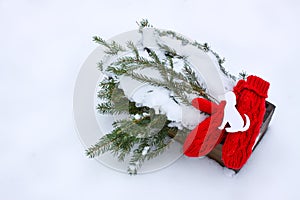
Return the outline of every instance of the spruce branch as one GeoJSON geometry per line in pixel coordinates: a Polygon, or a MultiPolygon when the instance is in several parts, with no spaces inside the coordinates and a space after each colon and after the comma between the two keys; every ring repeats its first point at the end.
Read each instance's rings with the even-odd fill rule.
{"type": "Polygon", "coordinates": [[[182,83],[165,81],[161,81],[161,80],[146,76],[145,75],[133,72],[129,73],[131,74],[126,74],[128,75],[134,79],[143,83],[147,83],[154,86],[158,87],[162,87],[169,90],[174,92],[174,96],[179,99],[181,100],[181,102],[187,105],[190,105],[190,102],[185,92],[187,88],[186,89],[186,84],[182,83]]]}
{"type": "Polygon", "coordinates": [[[155,51],[152,50],[146,47],[144,49],[153,60],[157,65],[161,65],[162,63],[160,60],[158,56],[155,52],[155,51]]]}
{"type": "Polygon", "coordinates": [[[128,113],[129,102],[124,93],[123,90],[118,88],[119,82],[117,82],[114,78],[110,77],[105,77],[99,85],[100,89],[98,93],[98,98],[102,99],[104,101],[97,105],[97,110],[102,114],[115,114],[128,113]]]}
{"type": "Polygon", "coordinates": [[[93,39],[93,41],[107,48],[107,50],[105,50],[105,53],[109,55],[116,55],[120,52],[127,50],[119,44],[117,42],[113,41],[110,43],[109,43],[100,37],[96,36],[94,36],[93,39]]]}
{"type": "Polygon", "coordinates": [[[98,98],[100,98],[106,100],[110,100],[112,96],[112,94],[115,88],[117,88],[118,82],[116,82],[113,78],[109,77],[105,77],[101,83],[99,85],[100,89],[98,93],[98,98]]]}
{"type": "Polygon", "coordinates": [[[167,122],[164,127],[158,132],[151,137],[141,139],[140,143],[137,149],[134,150],[133,155],[130,160],[128,168],[128,173],[132,175],[136,174],[138,169],[139,169],[144,162],[146,160],[150,160],[164,152],[170,145],[173,141],[168,135],[168,134],[172,128],[176,131],[178,130],[174,128],[167,127],[167,122]]]}
{"type": "Polygon", "coordinates": [[[199,83],[198,78],[197,78],[195,73],[187,63],[185,63],[183,70],[183,71],[189,82],[193,90],[197,92],[198,94],[204,98],[209,99],[207,92],[206,94],[206,89],[199,83]]]}
{"type": "Polygon", "coordinates": [[[239,79],[246,80],[246,79],[248,76],[247,72],[245,71],[243,71],[239,73],[239,79]]]}
{"type": "Polygon", "coordinates": [[[136,175],[137,173],[137,171],[142,165],[145,160],[145,155],[143,155],[143,152],[146,147],[148,147],[148,138],[144,138],[143,140],[142,138],[140,145],[139,143],[138,148],[133,151],[133,154],[129,162],[128,170],[127,170],[130,175],[136,175]]]}
{"type": "Polygon", "coordinates": [[[129,76],[134,79],[143,83],[147,83],[154,86],[158,87],[162,87],[168,89],[169,89],[165,83],[165,82],[162,81],[158,79],[150,77],[147,76],[139,73],[131,72],[126,74],[128,76],[129,76]]]}
{"type": "Polygon", "coordinates": [[[158,43],[157,45],[159,46],[160,50],[161,50],[165,52],[165,56],[168,57],[175,58],[173,57],[177,56],[177,54],[175,50],[164,44],[162,44],[158,43]]]}
{"type": "MultiPolygon", "coordinates": [[[[99,139],[99,141],[86,150],[86,155],[91,158],[109,152],[118,158],[118,160],[123,161],[128,158],[129,160],[128,173],[135,174],[144,162],[153,158],[164,152],[173,142],[174,138],[183,140],[190,131],[184,127],[181,131],[175,127],[167,126],[172,122],[167,119],[166,114],[155,114],[154,109],[144,106],[138,107],[135,102],[130,101],[125,95],[123,90],[119,88],[119,77],[122,75],[127,76],[144,83],[158,87],[164,88],[170,91],[170,96],[176,103],[190,105],[189,94],[193,93],[212,100],[214,98],[207,94],[205,87],[201,83],[196,74],[190,66],[186,57],[182,55],[178,55],[176,51],[166,45],[158,44],[164,56],[162,56],[149,48],[145,48],[150,58],[143,57],[139,54],[140,50],[135,46],[133,42],[127,42],[126,49],[114,41],[109,43],[99,37],[94,37],[94,41],[106,48],[105,54],[110,55],[117,55],[118,52],[128,50],[132,52],[133,56],[124,56],[120,57],[114,62],[109,64],[105,71],[109,73],[111,77],[104,78],[100,84],[100,90],[97,96],[105,102],[100,103],[97,108],[102,114],[115,114],[126,113],[132,116],[127,119],[115,121],[113,124],[113,131],[99,139]],[[160,78],[155,78],[142,74],[142,70],[147,68],[156,70],[160,73],[160,78]],[[179,62],[175,59],[183,60],[182,72],[174,68],[174,64],[179,62]],[[133,115],[141,115],[136,117],[133,115]]],[[[171,31],[160,31],[161,36],[166,36],[175,38],[180,41],[184,45],[190,44],[206,52],[210,52],[214,54],[218,60],[222,72],[228,76],[230,75],[222,65],[224,61],[220,56],[210,49],[207,43],[201,44],[196,42],[192,42],[185,38],[171,31]]],[[[148,20],[143,20],[137,23],[141,30],[146,27],[150,27],[148,20]]],[[[98,62],[98,68],[103,71],[103,62],[98,62]]]]}
{"type": "Polygon", "coordinates": [[[96,108],[97,109],[99,113],[104,114],[116,114],[116,111],[114,111],[110,102],[102,102],[104,103],[99,103],[96,108]]]}
{"type": "Polygon", "coordinates": [[[137,114],[142,115],[146,113],[150,113],[150,109],[151,110],[149,107],[145,106],[141,106],[137,107],[135,102],[131,102],[130,100],[129,105],[129,114],[135,115],[137,114]]]}
{"type": "Polygon", "coordinates": [[[132,41],[128,41],[127,43],[127,47],[134,53],[136,60],[139,60],[139,52],[137,48],[132,41]]]}
{"type": "Polygon", "coordinates": [[[142,19],[141,21],[137,22],[136,22],[139,27],[139,31],[140,30],[146,27],[153,27],[149,22],[147,19],[142,19]]]}
{"type": "Polygon", "coordinates": [[[116,129],[112,131],[112,133],[105,135],[95,144],[91,146],[86,150],[86,154],[89,158],[93,158],[111,150],[113,142],[117,139],[119,135],[120,129],[116,129]]]}
{"type": "Polygon", "coordinates": [[[196,47],[201,50],[205,52],[209,52],[213,54],[216,58],[218,62],[219,66],[220,69],[223,74],[232,79],[235,81],[236,81],[236,77],[232,75],[227,71],[223,65],[224,61],[225,63],[225,58],[221,58],[216,52],[211,49],[207,43],[201,44],[196,41],[191,41],[184,37],[180,35],[179,35],[173,31],[162,31],[158,29],[155,29],[155,30],[161,37],[166,36],[168,36],[176,39],[182,42],[182,45],[186,45],[189,44],[196,47]]]}
{"type": "Polygon", "coordinates": [[[101,61],[97,63],[97,66],[100,71],[103,71],[103,66],[104,64],[102,60],[101,61]]]}
{"type": "Polygon", "coordinates": [[[175,51],[163,46],[161,47],[167,50],[172,51],[172,55],[184,60],[183,73],[177,72],[173,69],[173,58],[170,56],[167,57],[168,62],[167,62],[162,61],[154,51],[148,48],[144,48],[148,53],[151,60],[145,58],[138,55],[137,48],[132,43],[128,43],[128,47],[133,50],[134,57],[129,56],[125,56],[120,58],[115,62],[110,65],[107,69],[108,72],[111,72],[117,75],[125,75],[130,77],[141,82],[147,83],[154,86],[158,87],[162,87],[174,92],[176,98],[179,98],[185,105],[190,105],[190,102],[187,97],[186,93],[195,93],[205,98],[209,98],[203,86],[199,84],[195,73],[189,66],[187,62],[183,56],[179,56],[175,51]],[[143,69],[146,68],[152,68],[156,70],[160,73],[162,80],[154,78],[138,73],[134,72],[134,70],[139,69],[143,69]],[[167,67],[167,63],[170,65],[167,67]]]}
{"type": "Polygon", "coordinates": [[[186,59],[186,56],[184,56],[177,54],[176,50],[171,48],[168,46],[167,45],[158,43],[157,45],[159,46],[160,50],[162,50],[165,54],[166,58],[167,57],[182,59],[186,59]]]}
{"type": "Polygon", "coordinates": [[[99,156],[107,152],[111,152],[114,156],[118,157],[119,160],[122,161],[124,160],[125,156],[129,154],[134,146],[138,141],[139,140],[135,137],[131,136],[128,134],[123,132],[121,128],[116,128],[110,133],[101,137],[99,141],[94,145],[93,145],[86,150],[86,154],[88,157],[93,158],[97,156],[99,156]]]}
{"type": "Polygon", "coordinates": [[[130,158],[128,169],[128,173],[132,174],[136,174],[138,169],[139,169],[145,160],[151,159],[159,155],[165,151],[171,143],[171,136],[176,135],[178,129],[173,127],[168,127],[169,122],[165,115],[155,114],[154,109],[148,109],[149,116],[148,114],[144,118],[137,120],[121,120],[113,124],[114,130],[110,133],[104,136],[95,144],[90,147],[86,150],[86,155],[91,158],[101,155],[107,152],[111,153],[118,158],[119,161],[124,161],[125,157],[130,155],[131,151],[133,154],[130,158]],[[145,134],[146,131],[149,134],[145,134]]]}

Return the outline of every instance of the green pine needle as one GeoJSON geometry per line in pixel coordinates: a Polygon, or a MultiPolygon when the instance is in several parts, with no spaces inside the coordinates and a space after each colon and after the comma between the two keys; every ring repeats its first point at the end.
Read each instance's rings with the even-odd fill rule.
{"type": "MultiPolygon", "coordinates": [[[[174,138],[183,142],[190,130],[184,128],[181,130],[175,127],[167,126],[172,122],[167,119],[166,115],[160,114],[155,114],[154,109],[144,106],[137,106],[135,102],[130,101],[125,95],[123,90],[119,86],[119,78],[122,76],[127,76],[138,81],[157,87],[165,88],[172,92],[170,96],[176,103],[181,104],[191,105],[189,94],[196,94],[212,101],[217,101],[207,93],[205,88],[201,83],[195,72],[187,61],[187,57],[179,54],[173,49],[166,45],[162,44],[158,44],[163,56],[148,47],[143,49],[148,53],[149,59],[140,55],[140,50],[132,41],[128,41],[125,47],[114,41],[108,42],[100,37],[96,36],[92,39],[105,48],[105,53],[109,56],[115,56],[120,52],[131,52],[134,56],[123,56],[118,58],[107,66],[101,61],[97,64],[99,69],[108,76],[103,79],[99,85],[98,97],[104,102],[98,103],[97,110],[102,114],[108,114],[117,115],[125,113],[129,116],[127,119],[118,120],[113,123],[113,130],[109,133],[100,138],[98,142],[86,149],[86,155],[91,158],[96,157],[108,152],[115,156],[119,161],[129,160],[128,173],[132,175],[136,174],[145,161],[152,159],[161,154],[174,142],[174,138]],[[160,76],[156,78],[145,75],[141,73],[143,69],[152,69],[158,71],[160,76]],[[174,65],[178,60],[182,60],[184,64],[181,71],[175,71],[174,65]],[[138,115],[139,117],[132,117],[138,115]]],[[[174,38],[179,41],[184,45],[190,44],[205,52],[210,52],[215,56],[219,64],[221,72],[235,81],[235,77],[228,73],[223,66],[225,59],[220,57],[217,53],[212,50],[207,43],[201,44],[195,41],[191,41],[180,35],[172,31],[162,31],[155,29],[159,36],[174,38]]],[[[138,24],[140,33],[142,33],[142,29],[146,27],[152,27],[147,19],[142,19],[138,24]]],[[[244,79],[247,75],[246,72],[241,72],[240,77],[244,79]]]]}

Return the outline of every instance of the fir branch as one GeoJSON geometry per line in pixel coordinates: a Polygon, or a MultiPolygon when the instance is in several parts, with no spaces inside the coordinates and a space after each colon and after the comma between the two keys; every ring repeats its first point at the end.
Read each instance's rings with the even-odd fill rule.
{"type": "Polygon", "coordinates": [[[98,104],[96,108],[100,114],[116,114],[116,110],[115,112],[112,108],[112,106],[110,102],[105,102],[98,104]]]}
{"type": "Polygon", "coordinates": [[[128,134],[123,132],[121,128],[116,128],[110,133],[101,137],[99,141],[94,145],[93,145],[86,150],[86,154],[89,158],[93,158],[97,156],[101,155],[107,152],[111,152],[114,156],[118,157],[119,160],[122,161],[124,160],[125,156],[129,154],[134,146],[138,141],[139,139],[128,134]]]}
{"type": "Polygon", "coordinates": [[[144,50],[147,51],[148,54],[153,60],[156,64],[161,65],[162,63],[159,58],[157,54],[156,55],[155,51],[152,50],[146,47],[145,46],[144,50]]]}
{"type": "Polygon", "coordinates": [[[111,150],[113,142],[117,139],[120,131],[120,129],[114,129],[112,132],[112,133],[105,135],[102,137],[101,138],[96,144],[91,146],[86,150],[86,154],[89,158],[93,158],[111,150]]]}
{"type": "Polygon", "coordinates": [[[136,114],[143,115],[144,113],[148,113],[150,112],[150,108],[145,106],[137,107],[135,102],[131,102],[130,100],[129,105],[129,114],[136,115],[136,114]]]}
{"type": "Polygon", "coordinates": [[[114,156],[118,157],[119,162],[120,161],[124,161],[125,156],[129,154],[132,150],[134,146],[139,140],[139,139],[133,136],[131,136],[127,133],[124,133],[122,129],[122,133],[117,136],[119,136],[112,144],[110,151],[114,156]]]}
{"type": "Polygon", "coordinates": [[[245,71],[243,71],[239,73],[239,79],[246,80],[246,79],[248,76],[247,72],[245,71]]]}
{"type": "Polygon", "coordinates": [[[104,64],[102,60],[101,61],[97,63],[97,66],[100,71],[103,71],[103,66],[104,64]]]}
{"type": "Polygon", "coordinates": [[[133,54],[134,53],[136,60],[139,60],[139,52],[137,48],[132,41],[128,41],[127,43],[127,47],[131,50],[132,50],[133,54]]]}
{"type": "Polygon", "coordinates": [[[146,27],[153,27],[149,22],[147,19],[143,19],[139,22],[136,22],[139,27],[139,31],[140,30],[146,27]]]}
{"type": "Polygon", "coordinates": [[[129,162],[129,164],[127,172],[131,175],[136,175],[137,173],[137,171],[142,165],[145,160],[145,155],[143,155],[143,152],[146,147],[148,147],[148,138],[143,138],[141,142],[138,146],[138,148],[133,151],[133,154],[129,162]]]}
{"type": "Polygon", "coordinates": [[[204,43],[202,46],[203,50],[206,52],[210,51],[210,47],[209,47],[208,43],[204,43]]]}
{"type": "Polygon", "coordinates": [[[160,50],[164,51],[165,53],[165,55],[168,59],[168,57],[182,59],[186,59],[186,56],[184,56],[177,54],[176,50],[171,48],[168,46],[167,45],[158,43],[157,45],[159,46],[160,50]]]}
{"type": "Polygon", "coordinates": [[[103,102],[98,104],[97,109],[101,114],[115,114],[128,113],[129,107],[129,101],[125,96],[123,90],[118,88],[119,82],[118,82],[114,79],[111,77],[107,77],[109,78],[104,78],[102,82],[99,84],[100,88],[99,92],[98,93],[98,98],[99,98],[105,101],[103,102]]]}
{"type": "MultiPolygon", "coordinates": [[[[116,75],[105,79],[100,83],[100,89],[98,96],[105,101],[98,105],[97,109],[102,113],[118,114],[124,112],[134,115],[140,114],[141,118],[135,118],[117,121],[113,124],[114,130],[110,133],[102,137],[97,143],[86,150],[87,157],[93,157],[98,156],[106,152],[110,152],[122,162],[128,155],[130,160],[128,170],[129,174],[135,174],[145,160],[151,159],[159,155],[165,151],[173,141],[172,137],[176,138],[185,138],[189,130],[183,128],[183,130],[173,127],[168,127],[169,122],[166,115],[159,114],[155,114],[153,109],[146,107],[137,107],[135,103],[128,100],[122,89],[118,88],[118,76],[123,75],[128,76],[138,81],[147,83],[154,86],[165,88],[171,91],[175,102],[191,105],[187,94],[194,93],[210,99],[210,95],[206,93],[205,89],[199,82],[195,73],[186,61],[186,57],[177,54],[175,50],[165,45],[160,45],[160,49],[164,52],[165,57],[161,58],[152,50],[148,48],[143,49],[148,52],[150,59],[145,58],[139,55],[139,50],[132,42],[128,42],[126,46],[133,54],[133,56],[124,56],[109,65],[105,70],[116,75]],[[147,68],[152,68],[158,71],[161,75],[161,79],[156,79],[133,71],[137,69],[144,69],[147,68]],[[174,59],[184,59],[184,64],[182,72],[174,71],[174,59]],[[142,114],[147,113],[147,115],[142,114]]],[[[107,55],[116,55],[119,51],[123,51],[126,49],[115,42],[108,43],[99,37],[95,37],[94,40],[105,47],[107,55]]],[[[167,36],[171,35],[182,42],[183,46],[191,42],[174,32],[166,32],[167,36]]],[[[204,51],[211,51],[207,43],[203,44],[193,43],[204,51]]],[[[149,25],[147,19],[139,24],[140,30],[149,25]]],[[[103,71],[103,62],[99,62],[98,68],[103,71]]]]}
{"type": "Polygon", "coordinates": [[[165,66],[163,62],[161,62],[157,54],[152,50],[148,48],[145,48],[148,53],[148,55],[152,58],[155,63],[152,67],[156,68],[160,73],[160,74],[165,81],[168,82],[170,81],[168,74],[166,70],[167,67],[165,66]]]}
{"type": "Polygon", "coordinates": [[[111,55],[117,55],[121,50],[121,52],[127,50],[119,44],[117,42],[113,41],[110,43],[109,43],[100,37],[96,36],[94,36],[93,39],[93,41],[107,48],[107,50],[105,50],[105,53],[111,55]]]}
{"type": "Polygon", "coordinates": [[[117,155],[119,161],[124,161],[125,157],[128,156],[134,147],[134,146],[138,140],[138,139],[132,136],[129,136],[125,135],[120,142],[117,148],[119,151],[114,154],[117,155]]]}
{"type": "Polygon", "coordinates": [[[154,61],[150,61],[143,57],[139,57],[139,59],[134,58],[129,56],[125,56],[120,58],[107,68],[107,71],[113,73],[117,75],[122,75],[128,73],[137,69],[142,69],[156,66],[156,64],[154,61]]]}
{"type": "Polygon", "coordinates": [[[119,83],[114,79],[110,77],[105,77],[100,83],[99,85],[100,89],[98,93],[98,98],[105,100],[110,100],[112,96],[114,89],[117,88],[117,87],[119,83]]]}
{"type": "Polygon", "coordinates": [[[183,70],[183,71],[189,82],[193,90],[197,92],[198,94],[204,98],[209,99],[208,96],[207,92],[206,94],[206,89],[199,83],[198,78],[197,78],[195,73],[187,63],[185,63],[183,70]]]}
{"type": "Polygon", "coordinates": [[[154,86],[161,87],[168,89],[169,89],[166,84],[162,81],[158,79],[146,76],[146,75],[141,74],[133,72],[129,72],[131,73],[128,73],[125,75],[129,76],[134,79],[143,83],[147,83],[154,86]]]}
{"type": "MultiPolygon", "coordinates": [[[[174,70],[174,64],[173,60],[171,56],[167,56],[167,60],[172,70],[173,68],[174,70]]],[[[172,78],[173,78],[173,77],[172,76],[172,78]]],[[[170,78],[170,80],[171,80],[171,79],[170,78]]]]}
{"type": "MultiPolygon", "coordinates": [[[[176,97],[178,97],[184,104],[191,105],[185,93],[192,93],[193,91],[205,98],[208,98],[205,89],[199,83],[195,74],[191,68],[187,68],[188,64],[185,60],[185,76],[181,73],[176,72],[172,67],[173,61],[171,57],[168,57],[169,61],[170,67],[166,66],[165,62],[161,61],[155,52],[148,48],[145,48],[152,60],[147,59],[139,56],[134,58],[129,56],[123,57],[117,60],[117,61],[107,68],[107,71],[111,72],[117,75],[126,75],[138,81],[148,83],[154,86],[161,87],[174,91],[176,97]],[[159,71],[160,74],[163,81],[157,79],[133,72],[136,69],[142,69],[145,68],[153,68],[159,71]]],[[[129,44],[134,52],[138,49],[132,44],[129,44]]],[[[177,55],[176,52],[173,51],[173,55],[177,55]]],[[[180,58],[183,59],[183,57],[180,58]]]]}
{"type": "Polygon", "coordinates": [[[196,41],[193,41],[193,42],[180,35],[179,35],[173,31],[162,31],[158,29],[155,29],[155,30],[159,35],[160,36],[169,36],[178,40],[182,42],[182,45],[186,45],[189,44],[196,47],[201,50],[205,52],[209,52],[213,54],[216,58],[218,62],[219,66],[220,69],[223,74],[232,79],[235,81],[236,81],[236,77],[232,75],[227,71],[226,70],[222,64],[225,62],[225,59],[220,57],[216,52],[211,49],[207,43],[201,44],[196,41]]]}
{"type": "Polygon", "coordinates": [[[144,162],[146,160],[150,160],[164,152],[170,145],[173,142],[168,135],[169,130],[174,128],[167,127],[167,126],[168,121],[163,128],[156,134],[151,137],[141,139],[140,143],[137,149],[134,150],[133,155],[130,160],[128,168],[128,173],[132,175],[136,175],[137,171],[141,166],[144,162]]]}
{"type": "Polygon", "coordinates": [[[146,122],[146,125],[148,120],[149,122],[149,119],[144,118],[139,121],[133,120],[128,120],[128,119],[117,121],[114,124],[114,126],[119,127],[123,130],[122,131],[127,133],[131,136],[138,137],[136,138],[146,137],[149,135],[149,131],[145,125],[142,124],[146,122]]]}
{"type": "Polygon", "coordinates": [[[94,145],[93,145],[86,150],[86,155],[91,158],[98,156],[107,152],[111,152],[115,156],[117,157],[119,161],[124,161],[125,157],[130,155],[131,151],[133,154],[130,158],[130,164],[128,168],[128,173],[132,174],[136,174],[138,169],[139,169],[145,160],[151,159],[159,155],[166,150],[171,143],[169,135],[170,134],[176,135],[177,128],[172,127],[168,127],[169,122],[165,115],[155,114],[153,108],[148,110],[149,115],[139,120],[121,120],[114,123],[114,130],[110,133],[104,136],[94,145]],[[145,134],[146,131],[149,134],[145,134]]]}
{"type": "MultiPolygon", "coordinates": [[[[165,69],[166,71],[169,75],[171,77],[174,79],[176,79],[180,81],[185,82],[187,83],[188,79],[187,81],[187,77],[185,77],[182,73],[178,72],[177,73],[174,69],[170,68],[167,68],[165,69]]],[[[188,88],[187,89],[188,91],[188,88]]]]}
{"type": "Polygon", "coordinates": [[[186,89],[186,84],[182,83],[172,82],[163,81],[137,73],[133,72],[129,73],[131,74],[126,74],[128,75],[134,79],[139,81],[143,83],[147,83],[154,86],[158,87],[162,87],[174,92],[175,96],[176,97],[181,100],[181,102],[187,105],[190,105],[190,100],[189,102],[187,95],[185,94],[187,87],[186,89]]]}
{"type": "Polygon", "coordinates": [[[224,73],[222,74],[224,74],[228,77],[229,77],[235,81],[236,81],[236,77],[232,75],[227,71],[226,70],[224,66],[223,65],[225,61],[225,58],[221,58],[216,52],[210,49],[210,51],[216,58],[218,62],[220,70],[222,70],[220,71],[224,73]]]}
{"type": "Polygon", "coordinates": [[[181,41],[182,45],[184,46],[190,43],[190,41],[184,37],[180,35],[179,35],[175,32],[170,30],[164,31],[160,31],[159,29],[155,29],[156,31],[157,33],[158,31],[159,36],[171,36],[171,37],[176,39],[177,40],[181,41]]]}
{"type": "Polygon", "coordinates": [[[175,50],[164,44],[159,44],[159,43],[157,44],[161,50],[165,52],[165,56],[168,57],[175,58],[173,57],[177,56],[177,54],[175,50]]]}
{"type": "Polygon", "coordinates": [[[125,74],[127,71],[125,68],[125,67],[126,66],[122,67],[111,66],[113,65],[109,66],[106,68],[107,73],[108,72],[110,72],[118,76],[125,74]]]}

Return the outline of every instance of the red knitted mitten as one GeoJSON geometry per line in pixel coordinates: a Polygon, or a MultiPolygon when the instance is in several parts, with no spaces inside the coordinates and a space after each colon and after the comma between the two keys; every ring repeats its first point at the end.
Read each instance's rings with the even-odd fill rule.
{"type": "Polygon", "coordinates": [[[234,88],[234,92],[236,96],[237,102],[236,108],[243,117],[245,113],[249,117],[250,121],[250,126],[248,130],[243,132],[228,133],[223,146],[222,151],[222,158],[226,167],[234,169],[240,169],[246,162],[250,156],[252,152],[252,148],[255,142],[260,130],[265,112],[265,98],[267,98],[267,93],[270,84],[262,79],[258,77],[254,76],[248,76],[246,83],[244,80],[240,80],[234,88]]]}
{"type": "Polygon", "coordinates": [[[221,130],[218,128],[221,124],[224,116],[224,108],[227,102],[223,101],[218,105],[203,98],[196,98],[192,101],[192,105],[198,109],[206,113],[211,114],[211,116],[207,118],[203,121],[194,129],[190,132],[186,139],[183,147],[183,151],[186,156],[193,157],[198,157],[203,156],[209,153],[220,141],[225,130],[221,130]]]}

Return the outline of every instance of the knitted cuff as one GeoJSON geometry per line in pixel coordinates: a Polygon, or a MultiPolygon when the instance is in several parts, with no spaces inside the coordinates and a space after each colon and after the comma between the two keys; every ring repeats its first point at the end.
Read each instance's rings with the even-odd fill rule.
{"type": "Polygon", "coordinates": [[[259,95],[260,96],[266,98],[268,97],[267,94],[270,84],[270,83],[256,76],[252,75],[250,76],[248,76],[247,81],[246,88],[247,88],[253,91],[259,95]]]}
{"type": "Polygon", "coordinates": [[[245,90],[245,86],[246,82],[245,80],[239,80],[237,84],[236,85],[233,90],[236,95],[240,93],[244,88],[245,90]]]}

